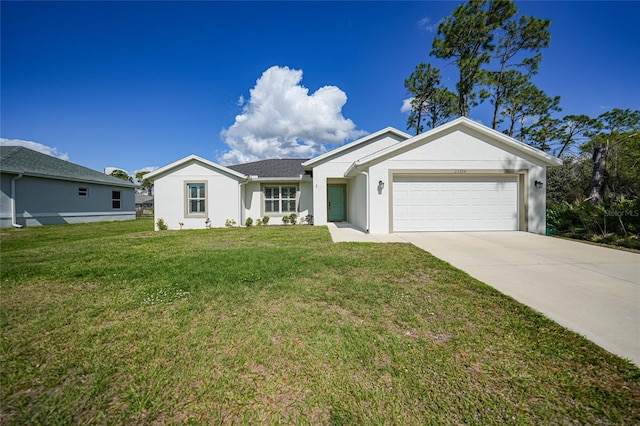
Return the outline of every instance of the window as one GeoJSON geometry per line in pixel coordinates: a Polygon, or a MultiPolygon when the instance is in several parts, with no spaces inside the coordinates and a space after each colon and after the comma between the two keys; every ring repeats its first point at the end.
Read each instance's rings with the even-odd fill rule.
{"type": "Polygon", "coordinates": [[[84,187],[80,187],[79,189],[78,187],[78,195],[81,197],[88,197],[89,193],[89,189],[84,187]]]}
{"type": "Polygon", "coordinates": [[[112,208],[115,209],[120,209],[121,207],[121,191],[112,191],[112,208]]]}
{"type": "Polygon", "coordinates": [[[264,188],[264,213],[292,213],[297,212],[297,186],[268,186],[264,188]]]}
{"type": "Polygon", "coordinates": [[[194,182],[192,183],[187,183],[187,200],[186,215],[206,216],[206,187],[204,182],[194,182]]]}

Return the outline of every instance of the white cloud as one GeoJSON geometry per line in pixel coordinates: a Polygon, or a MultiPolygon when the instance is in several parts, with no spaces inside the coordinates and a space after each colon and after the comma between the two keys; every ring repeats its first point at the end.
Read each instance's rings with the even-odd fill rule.
{"type": "Polygon", "coordinates": [[[250,99],[244,103],[244,97],[239,97],[243,104],[242,113],[236,117],[233,125],[221,132],[221,136],[229,147],[229,151],[221,155],[216,160],[222,164],[231,164],[247,162],[270,158],[310,158],[326,151],[325,144],[336,145],[367,133],[357,129],[353,121],[344,118],[341,111],[347,100],[346,94],[336,86],[325,86],[310,94],[308,89],[300,84],[304,72],[286,67],[274,66],[265,71],[250,91],[250,99]]]}
{"type": "Polygon", "coordinates": [[[67,153],[62,153],[58,152],[57,148],[44,145],[36,142],[17,139],[0,138],[0,146],[21,146],[41,153],[61,159],[69,162],[69,157],[67,153]]]}
{"type": "Polygon", "coordinates": [[[414,97],[413,97],[403,100],[403,103],[400,109],[400,112],[405,113],[409,113],[412,111],[412,107],[411,102],[413,101],[414,97]]]}
{"type": "Polygon", "coordinates": [[[436,32],[439,24],[439,22],[434,24],[431,23],[431,19],[429,17],[425,17],[421,19],[417,22],[417,24],[418,28],[422,31],[432,33],[436,32]]]}

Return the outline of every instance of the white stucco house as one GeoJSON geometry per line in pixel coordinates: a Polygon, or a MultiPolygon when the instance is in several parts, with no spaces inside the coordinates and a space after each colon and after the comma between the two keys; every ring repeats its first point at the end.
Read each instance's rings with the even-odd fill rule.
{"type": "Polygon", "coordinates": [[[281,217],[295,212],[300,217],[313,215],[315,225],[324,225],[331,221],[345,221],[366,232],[382,234],[407,231],[489,231],[518,230],[544,234],[546,226],[546,167],[560,165],[561,160],[467,118],[462,117],[416,136],[388,127],[311,159],[285,159],[267,160],[225,167],[192,154],[146,175],[155,181],[155,221],[162,217],[170,229],[185,229],[204,228],[208,218],[212,227],[223,227],[228,218],[243,226],[247,217],[255,219],[267,216],[271,218],[270,224],[282,224],[281,217]]]}

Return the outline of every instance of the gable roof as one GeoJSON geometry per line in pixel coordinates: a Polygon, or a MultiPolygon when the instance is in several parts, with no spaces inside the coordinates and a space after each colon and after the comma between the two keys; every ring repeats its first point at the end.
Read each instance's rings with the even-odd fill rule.
{"type": "Polygon", "coordinates": [[[192,154],[151,172],[145,175],[145,178],[156,178],[161,175],[166,173],[171,170],[190,163],[199,163],[227,174],[238,179],[247,179],[246,175],[230,168],[225,167],[205,159],[194,154],[192,154]]]}
{"type": "Polygon", "coordinates": [[[446,132],[456,127],[465,127],[476,131],[515,149],[531,156],[549,165],[553,166],[562,164],[562,160],[544,152],[527,144],[477,122],[465,117],[460,117],[452,121],[415,136],[362,158],[353,163],[346,174],[350,174],[353,169],[373,162],[385,156],[393,154],[398,151],[421,143],[426,139],[435,137],[439,134],[446,132]]]}
{"type": "Polygon", "coordinates": [[[329,151],[319,156],[313,158],[303,163],[302,166],[307,167],[311,167],[332,157],[334,157],[343,152],[355,148],[360,145],[365,144],[376,138],[388,133],[405,140],[413,137],[409,134],[392,127],[387,127],[383,129],[363,137],[340,147],[329,151]]]}
{"type": "Polygon", "coordinates": [[[124,187],[135,187],[134,183],[112,176],[108,175],[86,167],[50,156],[21,146],[0,146],[0,171],[7,173],[13,173],[31,176],[101,184],[124,187]]]}
{"type": "Polygon", "coordinates": [[[249,176],[258,176],[259,178],[276,177],[299,177],[305,173],[302,163],[309,160],[307,159],[269,159],[252,162],[228,166],[228,168],[249,176]]]}

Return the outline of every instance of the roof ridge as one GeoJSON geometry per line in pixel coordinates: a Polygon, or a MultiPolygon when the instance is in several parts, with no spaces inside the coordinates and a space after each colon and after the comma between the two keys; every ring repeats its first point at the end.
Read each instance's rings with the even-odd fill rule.
{"type": "Polygon", "coordinates": [[[230,167],[254,163],[268,161],[294,161],[294,160],[303,162],[308,160],[308,158],[265,158],[265,159],[250,161],[248,162],[238,163],[231,165],[230,165],[226,167],[230,167]]]}
{"type": "Polygon", "coordinates": [[[52,178],[72,179],[80,181],[131,187],[136,185],[126,180],[118,178],[76,163],[49,155],[23,146],[18,146],[19,149],[13,149],[13,155],[2,158],[3,162],[10,163],[9,167],[14,169],[14,171],[34,176],[40,176],[52,178]]]}

